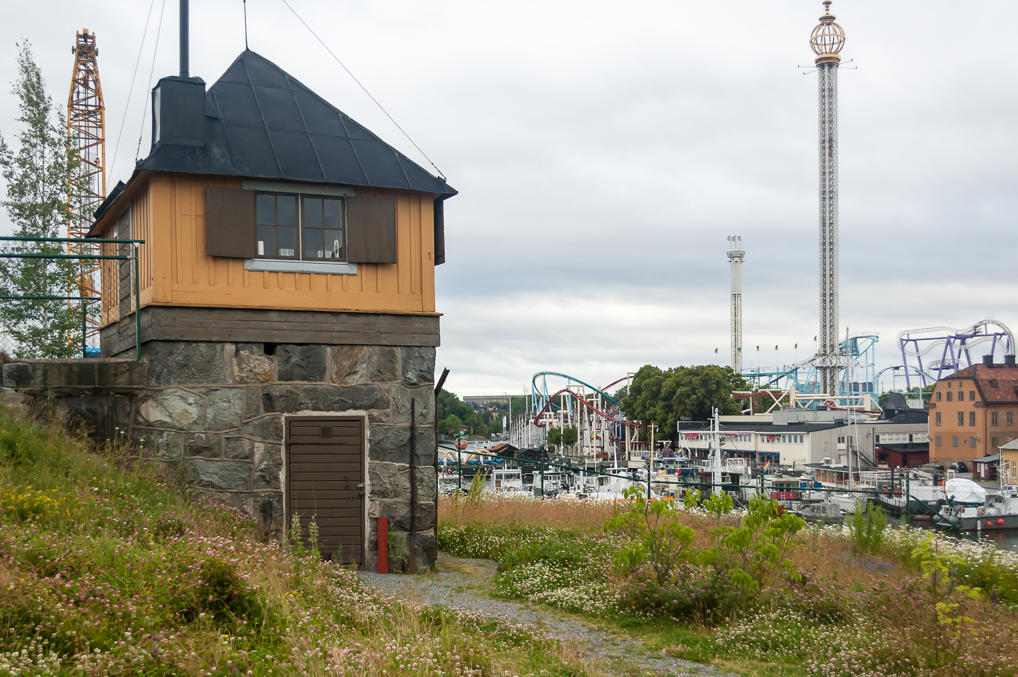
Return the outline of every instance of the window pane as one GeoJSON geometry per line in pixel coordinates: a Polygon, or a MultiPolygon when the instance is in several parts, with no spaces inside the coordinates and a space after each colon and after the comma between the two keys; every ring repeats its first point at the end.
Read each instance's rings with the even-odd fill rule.
{"type": "Polygon", "coordinates": [[[323,258],[322,249],[322,231],[317,229],[306,229],[304,232],[303,244],[304,248],[304,259],[319,259],[323,258]]]}
{"type": "Polygon", "coordinates": [[[324,225],[329,226],[337,227],[341,225],[341,207],[342,201],[337,199],[324,199],[324,225]]]}
{"type": "Polygon", "coordinates": [[[277,228],[278,246],[278,255],[282,257],[296,257],[297,243],[296,228],[277,228]]]}
{"type": "Polygon", "coordinates": [[[259,226],[257,229],[257,252],[258,256],[276,256],[275,235],[275,228],[264,226],[259,226]]]}
{"type": "Polygon", "coordinates": [[[259,224],[275,224],[275,196],[270,194],[258,194],[256,197],[256,222],[259,224]]]}
{"type": "Polygon", "coordinates": [[[325,230],[325,258],[339,259],[344,257],[342,242],[342,230],[325,230]]]}
{"type": "Polygon", "coordinates": [[[302,220],[305,227],[322,227],[322,199],[306,197],[303,201],[303,210],[302,220]]]}
{"type": "Polygon", "coordinates": [[[296,201],[294,195],[276,195],[277,203],[277,217],[279,225],[296,225],[296,201]]]}

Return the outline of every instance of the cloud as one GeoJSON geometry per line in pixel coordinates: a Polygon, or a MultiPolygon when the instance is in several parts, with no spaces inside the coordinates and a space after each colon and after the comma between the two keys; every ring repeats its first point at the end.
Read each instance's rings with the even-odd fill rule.
{"type": "MultiPolygon", "coordinates": [[[[751,366],[807,359],[817,330],[816,82],[807,40],[822,5],[791,0],[678,3],[655,0],[495,4],[452,0],[438,5],[405,1],[342,4],[290,1],[447,175],[460,194],[446,204],[448,262],[437,270],[437,307],[443,315],[439,362],[453,369],[448,386],[456,392],[520,391],[535,371],[548,368],[601,384],[650,362],[661,366],[729,359],[729,298],[725,235],[741,233],[748,252],[744,268],[745,358],[751,366]]],[[[1018,48],[1012,40],[988,38],[1018,20],[1018,5],[998,2],[990,13],[942,0],[919,4],[836,0],[833,9],[849,35],[839,83],[841,326],[880,333],[880,366],[896,362],[895,336],[906,328],[942,324],[963,327],[987,316],[1014,324],[1014,214],[1018,212],[1018,138],[1012,128],[1018,97],[1011,72],[1018,48]]],[[[31,38],[54,100],[63,101],[74,32],[87,24],[98,36],[110,138],[125,121],[114,180],[128,175],[147,121],[140,107],[148,95],[152,37],[146,44],[131,105],[123,115],[147,8],[87,6],[65,2],[9,4],[0,10],[5,25],[31,38]]],[[[281,4],[250,2],[248,6],[251,46],[414,159],[427,163],[281,4]]],[[[239,6],[206,3],[192,5],[191,70],[212,83],[244,46],[239,6]]],[[[154,76],[176,72],[175,10],[167,8],[154,76]]],[[[16,112],[11,97],[0,99],[0,131],[9,136],[16,112]]],[[[0,51],[0,81],[13,79],[14,50],[0,51]]]]}

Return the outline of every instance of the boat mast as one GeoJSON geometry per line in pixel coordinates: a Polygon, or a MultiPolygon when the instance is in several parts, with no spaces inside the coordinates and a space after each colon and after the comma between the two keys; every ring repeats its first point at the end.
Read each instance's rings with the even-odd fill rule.
{"type": "Polygon", "coordinates": [[[712,492],[716,490],[720,491],[721,479],[721,453],[720,436],[719,413],[718,408],[712,407],[712,446],[714,447],[712,458],[712,492]]]}

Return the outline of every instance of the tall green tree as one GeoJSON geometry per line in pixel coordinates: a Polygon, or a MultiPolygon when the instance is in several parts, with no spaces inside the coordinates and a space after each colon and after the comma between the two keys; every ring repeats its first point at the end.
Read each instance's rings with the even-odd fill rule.
{"type": "Polygon", "coordinates": [[[578,431],[576,426],[567,426],[562,428],[556,427],[549,427],[546,435],[547,443],[557,449],[560,447],[564,450],[576,444],[578,437],[578,431]]]}
{"type": "MultiPolygon", "coordinates": [[[[677,439],[676,422],[680,420],[705,420],[710,417],[712,407],[717,407],[721,414],[739,414],[739,405],[732,398],[732,393],[737,390],[747,390],[751,387],[730,368],[716,365],[680,366],[665,370],[652,365],[645,365],[635,375],[626,397],[622,402],[623,411],[631,418],[648,424],[656,422],[658,430],[657,439],[677,439]]],[[[644,429],[640,437],[647,435],[644,429]]]]}
{"type": "Polygon", "coordinates": [[[455,414],[450,414],[439,421],[438,430],[439,434],[456,434],[460,432],[460,429],[463,424],[462,420],[455,414]]]}
{"type": "MultiPolygon", "coordinates": [[[[14,147],[0,134],[0,171],[6,184],[6,195],[1,203],[14,227],[13,235],[20,237],[61,237],[69,218],[67,180],[77,174],[77,160],[67,140],[65,118],[53,106],[27,40],[20,44],[17,60],[18,74],[11,91],[19,103],[18,130],[14,147]]],[[[67,357],[79,353],[80,341],[80,314],[70,311],[65,300],[0,301],[0,331],[12,340],[15,355],[22,357],[67,357]]],[[[75,263],[69,260],[25,259],[0,259],[0,296],[65,296],[75,271],[75,263]]],[[[61,254],[65,249],[58,243],[39,244],[15,243],[6,251],[42,254],[61,254]]]]}

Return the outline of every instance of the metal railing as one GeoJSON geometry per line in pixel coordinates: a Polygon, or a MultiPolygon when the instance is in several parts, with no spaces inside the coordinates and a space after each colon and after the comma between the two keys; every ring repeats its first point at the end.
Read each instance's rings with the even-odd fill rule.
{"type": "MultiPolygon", "coordinates": [[[[132,247],[130,254],[80,254],[21,252],[0,252],[0,259],[49,260],[111,260],[132,262],[132,290],[135,325],[135,345],[136,359],[141,360],[140,333],[140,311],[139,247],[145,240],[96,238],[40,238],[1,236],[0,242],[11,242],[35,244],[57,243],[64,244],[69,243],[102,245],[107,244],[117,245],[117,252],[125,245],[132,247]]],[[[56,300],[81,302],[82,313],[82,338],[82,358],[88,358],[87,333],[89,303],[101,301],[101,297],[88,297],[65,295],[0,295],[0,302],[56,300]]]]}

